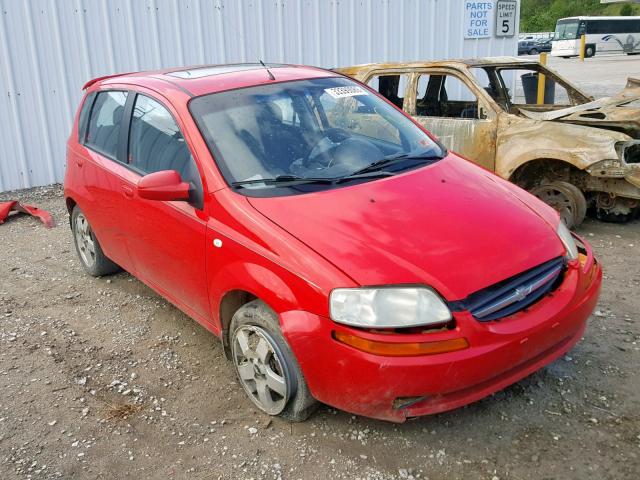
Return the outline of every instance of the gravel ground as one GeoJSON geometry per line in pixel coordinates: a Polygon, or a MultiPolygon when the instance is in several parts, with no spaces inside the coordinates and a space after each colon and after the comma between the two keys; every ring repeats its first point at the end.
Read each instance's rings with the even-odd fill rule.
{"type": "Polygon", "coordinates": [[[58,225],[49,231],[35,219],[23,215],[10,217],[0,231],[0,479],[93,478],[294,479],[320,478],[357,479],[636,479],[640,470],[640,351],[640,220],[622,226],[587,220],[578,232],[591,242],[605,269],[602,297],[582,341],[565,357],[502,392],[462,409],[397,425],[354,416],[324,406],[304,424],[292,424],[260,414],[244,396],[216,338],[127,273],[96,279],[84,274],[74,252],[60,186],[0,194],[0,200],[15,198],[51,211],[58,225]]]}

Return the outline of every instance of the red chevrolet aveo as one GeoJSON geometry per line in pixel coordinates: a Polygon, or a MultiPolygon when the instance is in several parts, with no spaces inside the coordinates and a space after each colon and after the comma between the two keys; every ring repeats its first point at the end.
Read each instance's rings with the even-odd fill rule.
{"type": "Polygon", "coordinates": [[[305,419],[319,401],[356,414],[399,422],[465,405],[516,382],[567,352],[581,337],[599,294],[602,272],[587,243],[574,236],[560,222],[556,212],[526,192],[448,151],[411,119],[366,86],[330,71],[302,66],[242,64],[124,74],[89,81],[69,139],[65,191],[76,249],[88,274],[104,276],[123,267],[219,337],[248,397],[263,411],[297,421],[305,419]]]}

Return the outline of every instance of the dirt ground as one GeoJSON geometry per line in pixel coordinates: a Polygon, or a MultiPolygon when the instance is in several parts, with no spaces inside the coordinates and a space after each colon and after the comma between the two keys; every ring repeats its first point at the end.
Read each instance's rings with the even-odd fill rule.
{"type": "Polygon", "coordinates": [[[0,231],[0,479],[188,478],[199,479],[521,479],[638,479],[640,470],[640,220],[622,226],[589,220],[577,231],[589,240],[605,268],[602,296],[583,340],[566,356],[528,378],[495,395],[462,409],[397,425],[358,417],[323,406],[307,423],[292,424],[260,414],[244,396],[216,338],[127,273],[96,279],[85,275],[74,251],[60,185],[17,192],[0,194],[0,199],[18,198],[52,211],[58,226],[49,230],[28,216],[11,216],[0,231]]]}

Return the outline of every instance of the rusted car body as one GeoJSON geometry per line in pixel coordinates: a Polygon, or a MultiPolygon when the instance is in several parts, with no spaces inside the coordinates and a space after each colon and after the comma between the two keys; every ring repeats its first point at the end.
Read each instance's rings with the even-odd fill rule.
{"type": "Polygon", "coordinates": [[[335,69],[340,73],[353,77],[380,92],[390,101],[404,110],[435,135],[450,149],[530,191],[556,208],[569,226],[578,225],[583,219],[588,207],[592,207],[600,219],[623,222],[638,213],[640,200],[640,107],[632,104],[640,99],[640,81],[630,78],[625,89],[615,96],[595,100],[555,72],[537,62],[508,57],[428,62],[369,64],[335,69]],[[538,75],[544,75],[546,85],[543,104],[537,105],[538,75]]]}

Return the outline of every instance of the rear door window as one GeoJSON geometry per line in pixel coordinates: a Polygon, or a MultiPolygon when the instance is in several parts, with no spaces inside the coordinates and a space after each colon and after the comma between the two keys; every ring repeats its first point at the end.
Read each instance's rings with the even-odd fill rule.
{"type": "Polygon", "coordinates": [[[200,192],[202,188],[201,178],[195,162],[184,138],[176,122],[170,112],[158,102],[142,94],[136,95],[130,127],[128,155],[128,164],[141,173],[147,174],[165,170],[175,170],[181,175],[182,180],[190,183],[193,191],[200,192]]]}
{"type": "Polygon", "coordinates": [[[104,91],[97,94],[91,113],[85,144],[97,152],[113,159],[116,159],[121,126],[123,122],[124,110],[127,97],[127,92],[121,91],[104,91]]]}

